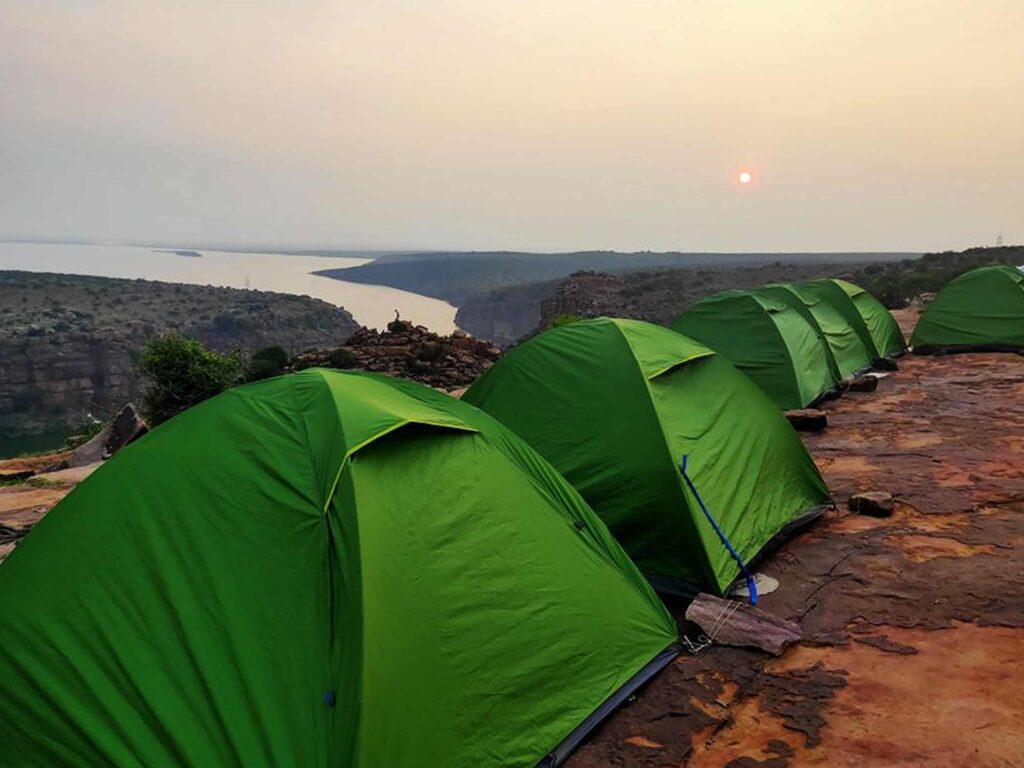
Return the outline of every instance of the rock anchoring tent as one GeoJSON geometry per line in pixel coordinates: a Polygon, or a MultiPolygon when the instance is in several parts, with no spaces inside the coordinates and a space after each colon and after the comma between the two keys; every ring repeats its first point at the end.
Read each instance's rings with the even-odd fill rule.
{"type": "Polygon", "coordinates": [[[707,297],[690,306],[670,325],[673,329],[711,348],[749,377],[782,409],[794,409],[808,406],[834,391],[838,384],[827,346],[817,326],[795,307],[795,300],[783,299],[760,291],[730,290],[707,297]]]}
{"type": "Polygon", "coordinates": [[[50,512],[0,567],[0,740],[4,766],[91,767],[409,766],[532,766],[557,763],[599,718],[674,655],[675,625],[642,576],[576,492],[539,455],[484,413],[417,384],[376,376],[312,370],[232,390],[182,414],[119,453],[50,512]]]}
{"type": "MultiPolygon", "coordinates": [[[[691,592],[693,587],[723,595],[742,573],[679,472],[681,457],[687,455],[687,472],[712,516],[744,563],[754,560],[771,541],[819,513],[830,501],[828,490],[803,444],[775,405],[752,382],[710,349],[669,329],[637,321],[602,318],[577,322],[548,331],[512,349],[465,393],[464,399],[489,412],[538,450],[579,490],[638,565],[659,588],[691,592]]],[[[804,322],[793,312],[794,322],[804,322]]]]}
{"type": "Polygon", "coordinates": [[[925,308],[918,321],[912,335],[911,342],[914,352],[923,354],[964,351],[1012,351],[1024,349],[1024,267],[1000,266],[988,266],[969,271],[949,282],[925,308]]]}

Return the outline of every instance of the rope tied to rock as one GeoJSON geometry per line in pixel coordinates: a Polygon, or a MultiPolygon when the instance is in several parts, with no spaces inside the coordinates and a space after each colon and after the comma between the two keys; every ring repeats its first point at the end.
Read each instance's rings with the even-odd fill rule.
{"type": "Polygon", "coordinates": [[[698,635],[697,640],[694,641],[684,634],[681,637],[684,649],[692,655],[696,655],[700,652],[714,643],[719,633],[728,625],[729,621],[742,604],[735,601],[727,601],[715,618],[711,628],[707,633],[698,635]]]}

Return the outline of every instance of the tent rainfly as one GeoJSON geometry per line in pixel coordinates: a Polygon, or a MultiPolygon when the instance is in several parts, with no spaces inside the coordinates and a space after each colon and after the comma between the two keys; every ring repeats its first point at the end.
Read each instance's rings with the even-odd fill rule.
{"type": "Polygon", "coordinates": [[[671,324],[671,328],[711,348],[748,376],[781,408],[786,410],[807,407],[834,391],[839,382],[829,362],[830,353],[817,327],[789,302],[759,291],[730,290],[704,298],[687,309],[671,324]]]}
{"type": "Polygon", "coordinates": [[[178,416],[119,453],[48,514],[0,567],[0,739],[5,767],[226,766],[528,767],[557,764],[599,718],[674,656],[675,624],[641,575],[581,497],[535,452],[484,413],[418,384],[369,375],[311,370],[231,390],[178,416]]]}
{"type": "Polygon", "coordinates": [[[828,300],[821,298],[815,291],[807,289],[802,283],[768,285],[759,289],[759,293],[784,302],[803,315],[816,329],[824,344],[828,364],[834,378],[841,381],[871,368],[872,357],[861,338],[846,317],[828,300]]]}
{"type": "Polygon", "coordinates": [[[967,351],[1015,351],[1024,349],[1024,267],[1000,266],[988,266],[969,271],[950,281],[924,309],[912,334],[911,345],[915,353],[926,354],[967,351]]]}
{"type": "MultiPolygon", "coordinates": [[[[720,539],[679,469],[683,455],[687,455],[687,473],[714,519],[745,564],[756,558],[768,544],[819,513],[830,501],[828,490],[803,444],[773,402],[723,358],[701,344],[668,329],[639,321],[597,318],[552,329],[512,349],[465,393],[464,399],[493,415],[531,444],[577,488],[656,587],[670,591],[726,593],[742,572],[720,539]]],[[[794,322],[804,322],[793,312],[794,322]]]]}
{"type": "Polygon", "coordinates": [[[871,357],[873,364],[881,359],[898,357],[906,352],[906,342],[896,320],[885,306],[869,292],[854,284],[840,279],[820,279],[800,284],[801,289],[829,303],[839,311],[858,335],[871,357]]]}

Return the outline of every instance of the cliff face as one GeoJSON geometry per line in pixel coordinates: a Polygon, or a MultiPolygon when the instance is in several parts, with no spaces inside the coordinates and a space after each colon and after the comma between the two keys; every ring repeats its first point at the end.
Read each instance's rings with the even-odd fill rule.
{"type": "Polygon", "coordinates": [[[102,338],[86,334],[63,334],[51,336],[0,338],[0,435],[7,437],[46,432],[61,431],[63,427],[84,423],[91,414],[101,418],[138,394],[132,365],[139,341],[124,337],[102,338]]]}
{"type": "Polygon", "coordinates": [[[479,338],[488,338],[502,346],[508,346],[540,328],[546,327],[554,317],[565,314],[587,316],[609,315],[641,319],[666,325],[690,302],[712,293],[732,288],[754,288],[770,282],[798,281],[826,276],[850,275],[863,267],[864,263],[831,261],[818,263],[802,261],[793,263],[776,262],[755,266],[711,266],[652,269],[610,273],[587,271],[577,272],[561,280],[540,282],[500,289],[469,297],[457,312],[456,324],[479,338]]]}
{"type": "Polygon", "coordinates": [[[488,339],[502,347],[510,345],[522,337],[536,329],[541,320],[541,305],[543,300],[553,296],[561,281],[545,281],[505,288],[469,297],[458,310],[455,320],[457,325],[478,338],[488,339]]]}
{"type": "Polygon", "coordinates": [[[253,291],[141,281],[0,271],[0,438],[59,431],[82,424],[91,417],[106,418],[125,402],[139,397],[141,388],[133,367],[146,338],[172,329],[222,352],[238,348],[248,351],[271,345],[282,346],[290,355],[315,346],[337,345],[347,340],[359,326],[347,311],[307,297],[253,291]]]}

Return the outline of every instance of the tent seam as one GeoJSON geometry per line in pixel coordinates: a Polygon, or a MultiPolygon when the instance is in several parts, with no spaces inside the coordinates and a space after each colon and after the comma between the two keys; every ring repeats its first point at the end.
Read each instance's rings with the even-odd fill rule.
{"type": "MultiPolygon", "coordinates": [[[[304,443],[312,477],[317,486],[319,492],[319,485],[315,463],[313,459],[314,452],[304,414],[298,399],[298,393],[297,391],[298,381],[294,380],[289,388],[293,406],[302,430],[302,438],[304,443]]],[[[318,372],[318,378],[326,388],[326,382],[323,376],[318,372]]]]}
{"type": "MultiPolygon", "coordinates": [[[[794,361],[792,351],[783,334],[760,298],[757,297],[753,291],[746,293],[746,298],[754,302],[758,305],[762,313],[767,319],[771,325],[774,332],[786,353],[792,380],[800,407],[806,407],[794,361]]],[[[791,309],[787,305],[786,309],[791,309]]],[[[822,393],[818,393],[818,397],[822,393]]]]}
{"type": "Polygon", "coordinates": [[[795,288],[793,283],[786,283],[779,286],[795,299],[798,304],[803,307],[804,311],[792,308],[805,319],[815,330],[824,352],[826,362],[830,368],[830,372],[836,380],[834,384],[844,379],[837,359],[828,340],[828,336],[811,307],[821,303],[819,299],[815,304],[808,304],[795,288]]]}
{"type": "Polygon", "coordinates": [[[683,358],[649,375],[646,375],[646,380],[651,381],[677,368],[685,365],[691,362],[704,358],[713,356],[717,353],[709,349],[707,351],[696,353],[688,357],[683,358]]]}

